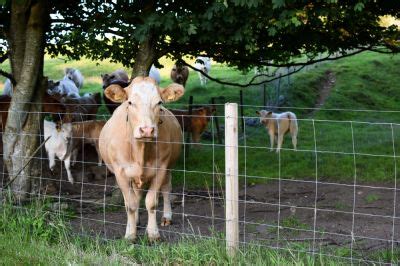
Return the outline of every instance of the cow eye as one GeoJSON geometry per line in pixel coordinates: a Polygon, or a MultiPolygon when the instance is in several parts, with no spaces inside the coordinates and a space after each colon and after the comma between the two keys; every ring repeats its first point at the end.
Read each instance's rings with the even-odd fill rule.
{"type": "Polygon", "coordinates": [[[127,102],[129,103],[127,104],[132,105],[132,102],[130,101],[127,102]]]}
{"type": "Polygon", "coordinates": [[[163,103],[163,101],[159,101],[158,104],[158,105],[162,105],[163,103]]]}

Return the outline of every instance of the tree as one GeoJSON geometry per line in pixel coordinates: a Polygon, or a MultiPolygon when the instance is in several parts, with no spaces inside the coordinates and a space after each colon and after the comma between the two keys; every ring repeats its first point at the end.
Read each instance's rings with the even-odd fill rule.
{"type": "MultiPolygon", "coordinates": [[[[77,59],[83,56],[94,59],[111,59],[132,68],[132,77],[147,74],[151,64],[158,64],[158,59],[166,55],[180,60],[184,55],[204,55],[244,70],[257,66],[285,66],[310,64],[318,60],[331,60],[328,56],[338,51],[346,55],[365,50],[384,52],[399,52],[399,30],[396,26],[382,27],[379,22],[381,16],[388,15],[399,19],[400,1],[370,0],[348,1],[325,0],[319,1],[282,0],[245,0],[181,1],[172,0],[158,1],[102,1],[14,0],[0,3],[0,62],[10,58],[12,73],[0,73],[15,80],[16,87],[3,140],[5,144],[5,162],[11,176],[26,163],[33,150],[37,147],[39,128],[36,122],[41,120],[37,114],[27,112],[40,109],[39,102],[47,80],[43,76],[43,61],[44,51],[53,56],[62,55],[77,59]],[[325,58],[315,59],[322,53],[329,54],[325,58]],[[305,54],[305,59],[299,58],[305,54]]],[[[33,164],[29,164],[14,183],[14,189],[23,192],[30,192],[29,176],[35,176],[33,164]]]]}
{"type": "Polygon", "coordinates": [[[7,19],[4,25],[3,35],[7,38],[8,46],[8,50],[7,54],[10,60],[12,72],[12,77],[15,82],[15,92],[11,103],[5,132],[3,135],[3,157],[10,177],[15,179],[12,185],[13,190],[19,201],[27,197],[26,192],[31,191],[31,183],[30,176],[40,176],[39,169],[33,161],[29,163],[29,157],[37,147],[39,142],[39,133],[41,117],[39,112],[41,109],[40,102],[44,89],[47,84],[47,80],[43,76],[43,69],[45,42],[45,34],[49,24],[49,10],[45,0],[32,1],[20,1],[12,1],[9,11],[6,15],[7,19]],[[23,168],[25,169],[17,176],[15,175],[23,168]],[[39,104],[27,104],[31,102],[39,104]],[[28,164],[26,168],[23,167],[28,164]]]}
{"type": "Polygon", "coordinates": [[[345,54],[355,50],[376,50],[388,52],[399,51],[399,30],[396,26],[384,27],[379,24],[381,16],[390,15],[399,18],[400,5],[399,1],[334,1],[330,0],[318,1],[275,0],[271,1],[256,0],[176,1],[156,1],[135,1],[131,4],[93,1],[89,1],[79,6],[82,13],[64,9],[59,11],[60,18],[53,27],[52,33],[65,32],[60,41],[53,44],[51,49],[55,54],[60,53],[76,58],[83,55],[95,59],[104,59],[109,58],[133,69],[132,76],[145,74],[152,63],[156,63],[161,56],[168,55],[178,59],[185,55],[208,55],[218,62],[224,62],[242,69],[258,66],[289,66],[295,64],[296,58],[307,54],[307,59],[297,65],[313,63],[321,53],[333,54],[338,51],[345,54]]]}

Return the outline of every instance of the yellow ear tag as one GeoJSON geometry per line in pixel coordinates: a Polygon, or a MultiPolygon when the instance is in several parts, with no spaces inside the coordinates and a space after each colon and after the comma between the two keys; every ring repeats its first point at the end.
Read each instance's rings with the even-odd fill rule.
{"type": "Polygon", "coordinates": [[[173,100],[174,98],[174,96],[172,95],[170,95],[166,98],[169,100],[173,100]]]}

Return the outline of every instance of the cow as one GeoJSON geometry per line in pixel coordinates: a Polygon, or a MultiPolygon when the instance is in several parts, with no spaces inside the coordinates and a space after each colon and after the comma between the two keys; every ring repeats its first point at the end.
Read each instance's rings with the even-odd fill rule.
{"type": "MultiPolygon", "coordinates": [[[[119,69],[109,74],[101,74],[103,86],[103,90],[107,88],[112,85],[124,87],[127,87],[129,83],[129,78],[127,74],[124,70],[119,69]]],[[[119,103],[114,102],[107,98],[103,91],[103,99],[108,110],[110,114],[113,114],[114,110],[119,106],[119,103]]]]}
{"type": "Polygon", "coordinates": [[[66,115],[63,121],[66,122],[82,121],[87,120],[95,120],[98,109],[101,104],[101,92],[96,93],[86,93],[84,96],[77,98],[64,97],[61,101],[66,107],[66,115]]]}
{"type": "Polygon", "coordinates": [[[283,142],[284,135],[289,132],[290,132],[292,139],[292,143],[295,150],[297,149],[297,143],[298,127],[297,118],[295,114],[291,112],[278,113],[274,113],[271,111],[261,110],[256,112],[260,117],[260,121],[266,128],[270,137],[271,152],[273,151],[274,141],[277,137],[277,147],[276,152],[279,153],[283,142]]]}
{"type": "MultiPolygon", "coordinates": [[[[211,68],[211,59],[208,57],[202,57],[200,56],[196,58],[194,68],[200,70],[206,74],[207,74],[210,72],[211,68]]],[[[205,76],[200,72],[198,72],[199,77],[201,86],[202,86],[206,85],[207,81],[207,77],[205,76]]]]}
{"type": "Polygon", "coordinates": [[[183,65],[176,63],[173,67],[170,74],[171,80],[176,83],[183,85],[185,88],[188,78],[189,74],[189,70],[187,66],[183,66],[183,65]]]}
{"type": "Polygon", "coordinates": [[[87,120],[89,121],[73,122],[72,125],[72,166],[77,158],[77,154],[84,144],[90,144],[94,146],[98,155],[98,165],[101,167],[102,161],[99,150],[99,139],[100,133],[102,129],[106,122],[102,120],[87,120]]]}
{"type": "Polygon", "coordinates": [[[158,68],[157,68],[153,65],[152,65],[149,71],[149,77],[153,78],[156,82],[159,85],[161,81],[161,76],[158,68]]]}
{"type": "Polygon", "coordinates": [[[128,87],[112,91],[105,90],[105,94],[113,101],[122,103],[114,112],[101,131],[99,143],[99,147],[102,158],[110,171],[114,173],[119,187],[123,193],[127,216],[127,224],[125,238],[129,240],[136,240],[136,227],[139,220],[138,213],[139,204],[145,184],[149,186],[145,201],[146,208],[148,213],[147,235],[152,242],[160,237],[156,219],[156,210],[158,202],[158,195],[161,190],[164,200],[164,206],[161,227],[171,224],[172,215],[169,194],[171,190],[171,169],[180,156],[182,137],[182,132],[178,122],[174,115],[161,105],[165,103],[175,101],[184,95],[184,86],[174,83],[164,88],[160,88],[155,80],[149,77],[136,77],[128,87]]]}
{"type": "Polygon", "coordinates": [[[70,68],[65,68],[64,73],[65,74],[64,78],[67,78],[74,82],[79,91],[82,88],[83,84],[84,78],[80,71],[78,69],[70,68]]]}
{"type": "Polygon", "coordinates": [[[80,97],[78,88],[73,81],[66,76],[61,80],[56,82],[50,81],[49,80],[47,92],[50,95],[58,94],[63,95],[67,97],[74,98],[78,98],[80,97]]]}
{"type": "Polygon", "coordinates": [[[48,141],[45,144],[45,149],[48,155],[49,163],[49,167],[53,172],[55,165],[55,157],[56,157],[63,161],[66,169],[69,182],[73,185],[74,181],[70,170],[71,158],[72,136],[72,127],[71,123],[64,123],[60,125],[50,121],[44,120],[44,139],[48,141]]]}
{"type": "Polygon", "coordinates": [[[4,82],[3,95],[8,95],[10,97],[14,96],[13,95],[13,85],[10,79],[6,79],[5,84],[4,82]]]}
{"type": "Polygon", "coordinates": [[[192,114],[190,117],[188,110],[169,109],[176,117],[183,131],[192,133],[192,138],[194,143],[199,143],[201,135],[205,130],[211,117],[216,111],[215,107],[207,106],[201,107],[192,109],[192,114]]]}

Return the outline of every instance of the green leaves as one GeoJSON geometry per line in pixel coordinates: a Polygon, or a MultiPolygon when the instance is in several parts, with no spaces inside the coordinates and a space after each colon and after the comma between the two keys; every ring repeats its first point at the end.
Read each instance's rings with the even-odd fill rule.
{"type": "Polygon", "coordinates": [[[363,3],[362,2],[358,2],[354,7],[354,11],[359,12],[361,12],[364,8],[365,7],[363,3]]]}

